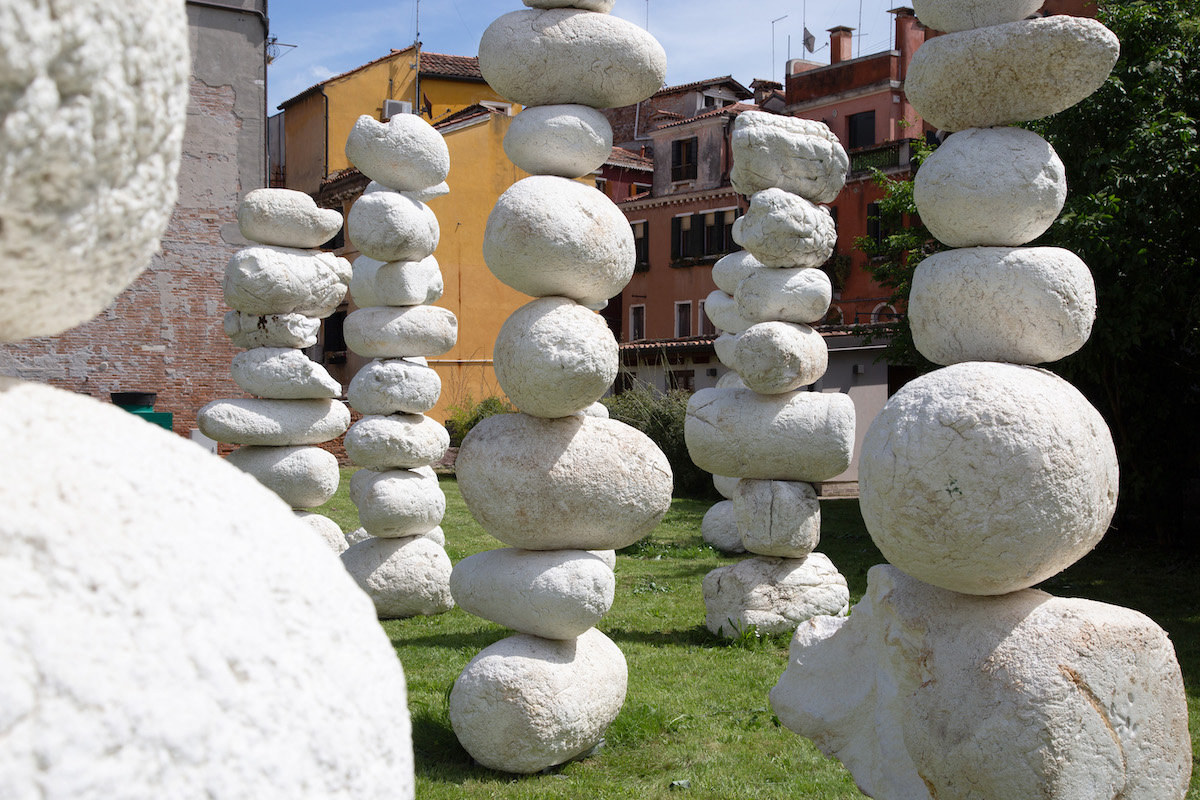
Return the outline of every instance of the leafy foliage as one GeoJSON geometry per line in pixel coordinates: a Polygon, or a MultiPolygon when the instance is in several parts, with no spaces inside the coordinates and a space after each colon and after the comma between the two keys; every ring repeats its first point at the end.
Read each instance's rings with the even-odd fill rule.
{"type": "Polygon", "coordinates": [[[473,427],[488,417],[500,414],[514,413],[518,410],[507,399],[492,395],[476,403],[469,393],[463,400],[449,407],[445,426],[451,437],[451,446],[456,447],[461,445],[462,440],[473,427]]]}
{"type": "Polygon", "coordinates": [[[673,390],[663,393],[651,386],[639,385],[620,394],[603,400],[613,418],[631,426],[646,434],[665,454],[673,471],[674,481],[674,494],[678,496],[701,497],[713,495],[711,475],[698,467],[692,462],[684,440],[684,425],[688,401],[691,395],[684,390],[673,390]]]}

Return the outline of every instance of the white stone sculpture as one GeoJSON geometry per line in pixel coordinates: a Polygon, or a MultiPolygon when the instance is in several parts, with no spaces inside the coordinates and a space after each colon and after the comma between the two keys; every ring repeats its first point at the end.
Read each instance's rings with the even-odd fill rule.
{"type": "Polygon", "coordinates": [[[376,613],[380,620],[434,615],[449,611],[455,604],[448,588],[452,566],[443,546],[425,536],[420,535],[404,538],[372,537],[350,546],[340,557],[347,571],[374,603],[376,613]]]}
{"type": "Polygon", "coordinates": [[[610,156],[612,147],[612,128],[606,117],[594,108],[582,105],[549,105],[526,108],[514,118],[504,138],[503,146],[506,154],[514,164],[532,174],[578,178],[599,169],[610,156]]]}
{"type": "Polygon", "coordinates": [[[832,299],[832,284],[824,270],[807,268],[762,269],[749,272],[737,285],[733,294],[738,313],[744,319],[753,323],[775,321],[812,324],[825,318],[832,299]]]}
{"type": "Polygon", "coordinates": [[[1042,0],[914,0],[913,7],[922,24],[937,31],[948,33],[1018,21],[1031,17],[1042,5],[1042,0]]]}
{"type": "Polygon", "coordinates": [[[257,347],[238,354],[231,363],[231,373],[236,384],[249,394],[277,399],[328,399],[337,397],[341,394],[342,386],[331,377],[325,368],[308,358],[299,349],[270,347],[257,347]]]}
{"type": "Polygon", "coordinates": [[[429,367],[404,358],[373,360],[361,369],[351,381],[346,392],[350,405],[364,415],[376,414],[383,415],[398,413],[423,414],[435,406],[441,394],[441,380],[436,371],[429,367]]]}
{"type": "Polygon", "coordinates": [[[714,264],[712,270],[712,278],[718,289],[731,296],[735,293],[742,280],[764,266],[746,250],[739,250],[722,257],[714,264]]]}
{"type": "Polygon", "coordinates": [[[439,265],[432,255],[418,261],[401,261],[383,262],[363,255],[355,260],[349,289],[358,307],[385,306],[412,306],[430,304],[440,299],[444,291],[444,284],[439,265]]]}
{"type": "Polygon", "coordinates": [[[722,331],[732,334],[739,334],[749,328],[754,323],[740,314],[734,296],[720,289],[716,289],[707,296],[705,302],[705,311],[713,325],[722,331]]]}
{"type": "Polygon", "coordinates": [[[283,446],[320,444],[343,435],[350,423],[350,414],[345,405],[336,400],[322,399],[282,400],[253,398],[244,399],[214,400],[197,411],[197,425],[202,433],[215,441],[244,445],[283,446]]]}
{"type": "Polygon", "coordinates": [[[733,355],[733,365],[742,379],[746,387],[760,394],[783,394],[813,383],[824,375],[828,366],[828,348],[822,336],[809,326],[780,321],[756,323],[738,336],[733,355]]]}
{"type": "Polygon", "coordinates": [[[348,136],[345,148],[346,157],[365,175],[382,186],[398,192],[421,191],[442,184],[449,174],[450,162],[448,147],[442,135],[420,117],[409,114],[396,114],[385,124],[365,115],[359,117],[348,136]]]}
{"type": "Polygon", "coordinates": [[[808,199],[815,203],[829,203],[836,199],[844,185],[849,166],[849,158],[838,139],[823,122],[757,111],[745,111],[736,117],[731,138],[732,165],[730,180],[736,192],[749,196],[770,188],[776,188],[808,199]]]}
{"type": "Polygon", "coordinates": [[[429,207],[398,192],[379,191],[362,195],[352,206],[347,219],[348,228],[354,244],[365,255],[381,262],[408,261],[419,261],[434,253],[440,238],[440,228],[436,216],[429,207]]]}
{"type": "Polygon", "coordinates": [[[716,635],[733,638],[753,627],[759,634],[786,634],[794,631],[800,623],[815,616],[843,615],[849,610],[849,592],[845,579],[822,553],[813,553],[805,558],[773,558],[760,556],[713,570],[703,580],[707,628],[716,635]]]}
{"type": "Polygon", "coordinates": [[[701,537],[704,542],[720,552],[733,554],[746,552],[738,527],[736,515],[732,501],[726,500],[714,504],[704,515],[701,525],[701,537]]]}
{"type": "Polygon", "coordinates": [[[235,345],[242,348],[275,347],[302,349],[316,344],[320,323],[320,319],[292,313],[264,315],[248,314],[232,309],[223,317],[223,330],[235,345]]]}
{"type": "Polygon", "coordinates": [[[347,316],[344,323],[344,334],[347,345],[353,352],[365,357],[383,359],[439,356],[450,350],[457,342],[457,317],[448,309],[427,305],[401,307],[383,306],[356,309],[347,316]]]}
{"type": "Polygon", "coordinates": [[[746,550],[762,555],[793,559],[805,557],[815,550],[820,540],[820,507],[816,491],[810,483],[787,481],[739,480],[732,502],[738,530],[746,550]]]}
{"type": "Polygon", "coordinates": [[[825,263],[832,254],[836,239],[836,229],[828,209],[814,204],[804,198],[776,188],[770,188],[757,193],[751,197],[749,209],[740,219],[738,242],[766,267],[816,267],[825,263]]]}
{"type": "Polygon", "coordinates": [[[315,508],[324,504],[334,495],[341,480],[336,457],[331,453],[316,446],[245,446],[237,449],[228,456],[229,462],[250,475],[277,494],[292,508],[315,508]]]}
{"type": "Polygon", "coordinates": [[[287,247],[263,246],[244,247],[231,257],[225,272],[224,293],[226,302],[231,308],[248,315],[270,315],[295,314],[317,318],[327,317],[335,310],[345,296],[351,272],[349,262],[329,253],[287,247]]]}
{"type": "Polygon", "coordinates": [[[335,210],[318,208],[310,195],[285,189],[263,188],[249,191],[238,206],[238,225],[243,236],[251,241],[274,245],[307,249],[319,247],[331,239],[342,229],[342,215],[335,210]]]}

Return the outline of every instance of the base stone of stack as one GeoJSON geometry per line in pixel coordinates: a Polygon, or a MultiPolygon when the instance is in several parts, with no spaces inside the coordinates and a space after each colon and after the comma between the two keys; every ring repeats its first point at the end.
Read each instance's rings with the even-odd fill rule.
{"type": "Polygon", "coordinates": [[[341,556],[344,567],[373,602],[379,619],[393,619],[440,614],[450,610],[455,605],[448,585],[452,567],[444,548],[423,535],[406,538],[369,538],[351,546],[341,556]]]}
{"type": "Polygon", "coordinates": [[[457,738],[470,755],[486,768],[527,775],[570,760],[599,745],[606,729],[616,717],[624,701],[628,678],[624,656],[615,644],[594,628],[573,640],[551,640],[520,634],[502,640],[482,650],[471,660],[455,682],[449,697],[449,717],[457,738]]]}
{"type": "Polygon", "coordinates": [[[317,445],[335,439],[345,433],[350,424],[350,412],[344,403],[332,399],[319,400],[222,399],[207,403],[197,414],[197,426],[204,435],[216,441],[233,444],[275,446],[304,445],[317,445]]]}
{"type": "Polygon", "coordinates": [[[846,581],[825,555],[813,553],[802,559],[784,559],[765,557],[750,558],[733,565],[716,569],[706,575],[702,584],[706,608],[706,627],[715,635],[736,639],[752,627],[760,634],[792,633],[801,622],[816,616],[846,614],[849,608],[849,593],[846,581]]]}
{"type": "Polygon", "coordinates": [[[337,523],[322,514],[308,511],[296,511],[295,514],[298,519],[318,534],[324,542],[330,546],[334,553],[339,555],[349,547],[350,543],[337,523]]]}
{"type": "Polygon", "coordinates": [[[737,524],[736,515],[732,501],[726,500],[714,504],[708,510],[701,521],[701,535],[704,542],[722,553],[741,553],[746,551],[737,524]]]}
{"type": "Polygon", "coordinates": [[[929,586],[885,564],[869,571],[867,593],[847,619],[818,618],[800,625],[792,642],[788,669],[770,693],[772,707],[786,727],[813,740],[824,753],[842,760],[863,792],[875,798],[1104,798],[1108,800],[1182,800],[1187,793],[1192,760],[1184,688],[1171,641],[1155,623],[1138,612],[1088,600],[1056,598],[1032,589],[995,597],[973,597],[929,586]]]}
{"type": "Polygon", "coordinates": [[[322,505],[334,495],[340,482],[340,474],[336,456],[317,446],[294,446],[278,447],[244,446],[228,454],[227,461],[253,477],[276,494],[292,508],[314,508],[322,505]]]}
{"type": "Polygon", "coordinates": [[[761,555],[785,558],[803,558],[815,550],[820,540],[820,505],[815,489],[811,484],[799,482],[766,480],[740,480],[732,500],[734,512],[744,547],[749,552],[761,555]]]}

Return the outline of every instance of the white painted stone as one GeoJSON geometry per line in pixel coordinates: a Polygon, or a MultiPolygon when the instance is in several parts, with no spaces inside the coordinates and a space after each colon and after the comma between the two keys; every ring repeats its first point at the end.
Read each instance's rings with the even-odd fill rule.
{"type": "Polygon", "coordinates": [[[832,296],[832,284],[827,274],[822,270],[813,268],[787,268],[783,269],[760,269],[749,274],[737,285],[734,297],[739,315],[752,323],[775,321],[809,324],[821,321],[828,312],[832,296]]]}
{"type": "MultiPolygon", "coordinates": [[[[21,458],[0,463],[0,631],[0,693],[0,795],[13,798],[175,798],[203,796],[208,788],[227,797],[353,798],[387,796],[413,798],[412,758],[403,674],[395,652],[362,594],[324,544],[274,494],[240,471],[186,440],[106,403],[41,385],[0,378],[0,440],[21,458]]],[[[167,4],[122,3],[121,15],[137,11],[139,37],[152,36],[167,4]]],[[[75,1],[64,9],[72,14],[97,4],[75,1]]],[[[101,57],[121,40],[102,38],[101,57]]],[[[0,25],[0,39],[14,30],[0,25]]]]}
{"type": "Polygon", "coordinates": [[[632,231],[625,217],[612,201],[593,187],[569,179],[551,176],[535,176],[518,181],[501,195],[488,218],[482,252],[489,269],[503,283],[530,296],[564,296],[584,304],[599,303],[617,295],[632,276],[635,256],[632,231]]]}
{"type": "Polygon", "coordinates": [[[247,315],[281,315],[294,313],[310,317],[323,318],[329,316],[344,299],[351,275],[350,263],[330,253],[281,247],[255,246],[241,249],[231,257],[226,267],[224,281],[224,297],[227,305],[247,315]]]}
{"type": "Polygon", "coordinates": [[[837,138],[823,122],[757,111],[744,111],[736,117],[731,140],[733,164],[729,179],[737,192],[749,196],[770,188],[777,188],[803,197],[815,203],[831,203],[836,199],[845,182],[849,166],[849,157],[837,138]]]}
{"type": "Polygon", "coordinates": [[[238,353],[232,360],[231,371],[235,383],[247,393],[268,399],[295,399],[334,398],[341,395],[341,385],[331,377],[325,368],[310,359],[300,350],[288,348],[259,347],[238,353]]]}
{"type": "Polygon", "coordinates": [[[540,9],[563,8],[571,8],[602,13],[609,13],[614,5],[614,0],[524,0],[525,6],[540,9]]]}
{"type": "Polygon", "coordinates": [[[799,196],[780,189],[767,189],[752,196],[747,213],[741,219],[739,243],[766,267],[816,267],[826,262],[832,254],[836,239],[835,225],[827,208],[815,205],[799,196]]]}
{"type": "Polygon", "coordinates": [[[315,532],[330,548],[335,554],[339,555],[349,547],[349,542],[337,523],[322,514],[308,511],[295,511],[295,517],[315,532]]]}
{"type": "MultiPolygon", "coordinates": [[[[743,379],[735,371],[730,371],[720,377],[714,387],[720,389],[729,388],[747,388],[743,379]]],[[[736,343],[736,337],[732,337],[736,343]]]]}
{"type": "Polygon", "coordinates": [[[666,73],[666,55],[660,44],[641,27],[616,17],[567,8],[544,10],[519,10],[496,18],[485,31],[479,45],[479,68],[490,86],[508,100],[527,106],[580,104],[596,108],[617,108],[634,104],[653,95],[663,84],[666,73]]]}
{"type": "Polygon", "coordinates": [[[593,628],[576,639],[563,641],[518,634],[490,645],[472,659],[455,682],[449,697],[449,717],[457,738],[474,760],[491,769],[520,774],[534,773],[577,757],[597,745],[623,705],[627,684],[627,667],[621,650],[601,632],[593,628]]]}
{"type": "Polygon", "coordinates": [[[176,179],[187,111],[190,64],[187,28],[181,6],[145,0],[119,5],[84,0],[67,8],[26,0],[6,0],[0,43],[0,220],[0,250],[8,264],[0,297],[0,343],[56,334],[98,315],[142,271],[156,252],[177,197],[176,179]]]}
{"type": "Polygon", "coordinates": [[[589,407],[611,389],[619,368],[618,342],[601,316],[564,297],[545,297],[536,299],[513,312],[504,323],[496,339],[493,351],[493,360],[497,380],[510,401],[527,415],[550,418],[563,417],[589,407]]]}
{"type": "Polygon", "coordinates": [[[909,316],[916,348],[932,362],[945,365],[968,361],[998,361],[1028,365],[1055,361],[1076,352],[1089,338],[1096,311],[1096,296],[1093,278],[1086,264],[1070,251],[1059,248],[979,248],[946,250],[924,259],[915,270],[909,304],[909,316]]]}
{"type": "Polygon", "coordinates": [[[197,412],[197,426],[204,435],[216,441],[233,444],[270,446],[315,445],[335,439],[345,433],[350,423],[350,412],[344,403],[331,399],[287,400],[255,399],[221,399],[210,402],[197,412]]]}
{"type": "Polygon", "coordinates": [[[373,538],[365,529],[360,527],[350,532],[345,534],[348,546],[352,546],[368,539],[373,538]]]}
{"type": "Polygon", "coordinates": [[[845,615],[849,609],[849,593],[846,581],[825,555],[814,553],[803,559],[782,559],[759,556],[713,570],[704,577],[702,585],[706,608],[705,626],[716,635],[735,639],[752,626],[760,634],[790,633],[803,621],[822,615],[845,615]]]}
{"type": "Polygon", "coordinates": [[[314,508],[322,505],[332,498],[340,482],[340,474],[336,457],[330,452],[315,446],[289,446],[281,447],[243,446],[230,453],[226,458],[230,463],[253,477],[276,494],[291,508],[314,508]]]}
{"type": "Polygon", "coordinates": [[[738,286],[741,281],[755,271],[764,267],[749,251],[739,250],[722,257],[712,267],[712,278],[718,289],[732,296],[736,291],[738,286]]]}
{"type": "Polygon", "coordinates": [[[230,310],[224,316],[223,329],[234,345],[242,348],[275,347],[300,349],[316,345],[320,319],[294,313],[271,315],[244,314],[236,310],[230,310]]]}
{"type": "MultiPolygon", "coordinates": [[[[423,189],[399,191],[399,193],[413,201],[427,204],[430,200],[446,195],[450,193],[449,185],[445,180],[440,183],[423,189]]],[[[380,191],[392,192],[397,191],[372,180],[364,190],[364,194],[380,191]]]]}
{"type": "Polygon", "coordinates": [[[509,546],[540,550],[561,549],[620,549],[636,542],[655,527],[669,508],[673,476],[667,459],[653,442],[639,431],[616,420],[582,416],[542,419],[520,414],[492,416],[475,426],[463,441],[455,463],[459,488],[471,514],[486,531],[509,546]]]}
{"type": "Polygon", "coordinates": [[[441,394],[441,381],[436,371],[430,368],[405,359],[372,360],[358,372],[351,381],[347,391],[348,400],[352,408],[366,415],[385,415],[398,413],[423,414],[435,406],[441,394]]]}
{"type": "Polygon", "coordinates": [[[864,520],[879,549],[892,564],[927,583],[967,594],[1002,594],[1031,586],[1065,569],[1091,550],[1104,534],[1115,510],[1119,472],[1112,438],[1100,414],[1068,383],[1044,370],[1005,364],[971,362],[940,369],[908,384],[888,401],[864,437],[859,466],[860,501],[864,520]]]}
{"type": "Polygon", "coordinates": [[[996,597],[973,597],[928,586],[885,564],[870,570],[866,595],[847,619],[817,618],[800,625],[792,642],[789,667],[769,696],[783,725],[813,740],[824,753],[842,760],[866,795],[882,798],[1094,798],[1138,800],[1181,800],[1187,793],[1192,759],[1184,688],[1171,643],[1156,623],[1134,611],[1087,600],[1057,598],[1032,589],[996,597]]]}
{"type": "Polygon", "coordinates": [[[445,181],[450,169],[450,158],[447,145],[442,135],[420,116],[413,114],[396,114],[386,123],[381,123],[367,115],[360,116],[348,136],[345,147],[346,156],[362,173],[376,182],[397,191],[419,191],[439,184],[445,181]]]}
{"type": "Polygon", "coordinates": [[[740,315],[733,296],[717,288],[708,295],[705,301],[705,313],[716,328],[727,333],[738,334],[750,327],[753,323],[740,315]]]}
{"type": "Polygon", "coordinates": [[[318,208],[313,198],[304,192],[279,188],[260,188],[248,192],[238,206],[237,215],[240,233],[247,239],[261,244],[303,249],[318,248],[341,230],[343,220],[340,212],[332,209],[318,208]]]}
{"type": "Polygon", "coordinates": [[[743,544],[747,551],[760,555],[788,558],[804,558],[814,551],[819,542],[821,522],[819,501],[814,486],[802,482],[767,480],[740,480],[732,499],[733,507],[743,544]]]}
{"type": "Polygon", "coordinates": [[[616,555],[615,550],[588,550],[590,551],[585,551],[597,557],[611,570],[615,570],[616,564],[616,555]]]}
{"type": "Polygon", "coordinates": [[[584,415],[594,417],[607,419],[611,416],[607,406],[602,402],[598,401],[586,407],[579,412],[584,415]]]}
{"type": "MultiPolygon", "coordinates": [[[[374,537],[365,529],[361,527],[344,535],[350,546],[374,537]]],[[[445,535],[441,527],[435,527],[434,529],[421,535],[439,546],[444,547],[446,543],[445,535]]]]}
{"type": "Polygon", "coordinates": [[[357,465],[373,470],[410,468],[430,465],[441,459],[449,445],[449,435],[444,425],[429,417],[418,414],[395,414],[391,415],[368,415],[355,422],[346,434],[344,441],[347,456],[357,465]]]}
{"type": "Polygon", "coordinates": [[[444,613],[455,606],[449,590],[449,581],[452,565],[443,547],[423,536],[404,538],[369,538],[351,546],[341,556],[342,564],[374,604],[378,619],[395,619],[444,613]]]}
{"type": "Polygon", "coordinates": [[[908,99],[929,125],[949,131],[1000,126],[1041,118],[1065,110],[1086,98],[1103,84],[1119,55],[1119,43],[1114,34],[1094,19],[1059,15],[970,30],[929,39],[918,49],[911,62],[904,87],[908,99]]]}
{"type": "Polygon", "coordinates": [[[914,0],[913,7],[922,24],[929,28],[948,33],[1019,21],[1029,17],[1041,8],[1043,0],[914,0]]]}
{"type": "Polygon", "coordinates": [[[606,117],[596,109],[585,105],[568,105],[532,106],[524,109],[512,120],[503,142],[505,153],[514,164],[532,175],[554,175],[569,178],[581,177],[599,169],[610,156],[612,147],[612,128],[606,117]]]}
{"type": "Polygon", "coordinates": [[[420,261],[430,256],[438,246],[440,229],[436,215],[429,207],[400,193],[383,191],[362,195],[352,206],[347,218],[347,232],[351,242],[365,255],[380,262],[407,261],[420,261]]]}
{"type": "Polygon", "coordinates": [[[350,313],[345,319],[343,331],[347,346],[358,355],[368,358],[405,358],[443,355],[453,347],[457,339],[457,318],[450,310],[435,306],[422,305],[407,307],[377,307],[361,308],[350,313]]]}
{"type": "Polygon", "coordinates": [[[733,356],[734,366],[746,387],[760,394],[775,395],[790,392],[819,380],[826,372],[828,365],[828,348],[822,336],[809,326],[784,322],[761,322],[752,326],[737,337],[733,356]]]}
{"type": "Polygon", "coordinates": [[[725,553],[744,553],[745,549],[737,525],[733,504],[729,499],[712,505],[702,518],[701,529],[702,540],[716,550],[725,553]]]}
{"type": "Polygon", "coordinates": [[[685,436],[689,453],[698,467],[712,473],[745,478],[818,482],[831,479],[849,467],[854,439],[855,421],[853,401],[844,393],[797,392],[778,395],[761,395],[747,389],[704,389],[695,393],[689,402],[685,424],[685,436]]]}
{"type": "Polygon", "coordinates": [[[950,247],[991,246],[1019,246],[1034,240],[1047,230],[1062,210],[1067,192],[1064,166],[1051,145],[1035,133],[1018,128],[966,129],[949,137],[922,164],[913,182],[913,195],[922,221],[936,238],[950,247]]]}
{"type": "MultiPolygon", "coordinates": [[[[360,524],[368,535],[383,538],[402,538],[428,534],[439,526],[445,513],[446,501],[437,479],[411,470],[390,470],[382,472],[362,468],[353,475],[350,487],[352,501],[358,509],[360,524]]],[[[444,535],[439,543],[444,544],[444,535]]]]}
{"type": "MultiPolygon", "coordinates": [[[[736,346],[737,334],[721,333],[714,341],[713,345],[715,353],[722,364],[731,369],[735,368],[734,350],[736,346]]],[[[727,383],[732,382],[731,378],[727,383]]],[[[723,376],[723,380],[728,376],[723,376]]]]}
{"type": "Polygon", "coordinates": [[[477,553],[458,562],[451,575],[450,585],[455,601],[464,611],[524,633],[548,639],[574,639],[593,627],[611,608],[615,592],[615,577],[612,569],[601,559],[583,550],[530,551],[513,548],[503,548],[477,553]]]}
{"type": "Polygon", "coordinates": [[[728,499],[732,499],[738,482],[742,479],[739,478],[716,475],[712,475],[714,487],[723,498],[728,499]]]}
{"type": "Polygon", "coordinates": [[[440,299],[444,291],[443,277],[436,259],[431,255],[419,261],[403,261],[383,262],[362,255],[355,260],[349,290],[352,298],[358,307],[388,306],[407,306],[431,304],[440,299]]]}

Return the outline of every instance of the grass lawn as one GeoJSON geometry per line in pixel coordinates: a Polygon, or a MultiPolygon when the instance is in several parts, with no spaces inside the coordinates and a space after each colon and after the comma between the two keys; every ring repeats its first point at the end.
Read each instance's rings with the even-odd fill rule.
{"type": "MultiPolygon", "coordinates": [[[[475,767],[452,733],[446,709],[449,690],[464,666],[482,648],[512,632],[456,609],[445,615],[382,622],[405,668],[412,716],[418,798],[702,798],[863,798],[840,763],[822,756],[811,743],[777,724],[766,696],[786,667],[787,641],[784,637],[726,643],[706,631],[700,581],[708,571],[739,560],[722,556],[702,544],[698,528],[709,503],[677,498],[663,522],[648,538],[617,554],[617,600],[599,627],[622,648],[629,666],[629,689],[623,710],[608,732],[602,750],[590,758],[552,770],[550,774],[519,777],[475,767]]],[[[1160,555],[1103,544],[1094,554],[1042,586],[1055,595],[1085,597],[1130,607],[1146,613],[1170,633],[1178,651],[1188,695],[1194,753],[1200,728],[1200,586],[1189,565],[1160,555]]],[[[863,595],[868,567],[884,561],[867,535],[855,500],[824,501],[821,547],[849,581],[852,603],[863,595]]],[[[482,530],[467,512],[453,478],[442,478],[448,509],[443,523],[451,561],[503,545],[482,530]]],[[[357,526],[357,513],[347,497],[348,470],[338,495],[321,510],[348,530],[357,526]]],[[[1200,780],[1194,772],[1188,800],[1200,800],[1200,780]]]]}

